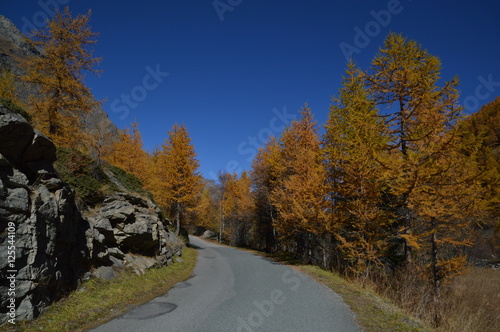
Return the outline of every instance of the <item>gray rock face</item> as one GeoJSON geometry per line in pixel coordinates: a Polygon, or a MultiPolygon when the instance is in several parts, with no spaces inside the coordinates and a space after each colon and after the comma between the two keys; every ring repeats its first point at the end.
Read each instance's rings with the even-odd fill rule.
{"type": "Polygon", "coordinates": [[[88,219],[90,226],[87,238],[92,240],[88,244],[92,256],[104,265],[126,266],[130,267],[140,274],[144,273],[148,268],[170,264],[174,255],[181,255],[182,242],[164,227],[160,210],[151,200],[127,193],[118,193],[113,196],[107,198],[100,208],[92,211],[92,215],[88,219]]]}
{"type": "Polygon", "coordinates": [[[10,319],[8,306],[13,297],[15,304],[17,321],[34,319],[52,303],[77,286],[79,282],[93,271],[94,276],[105,279],[113,278],[119,268],[129,268],[139,274],[154,266],[169,265],[175,255],[180,255],[183,244],[175,235],[164,228],[160,210],[150,200],[126,193],[120,193],[108,198],[98,210],[86,211],[84,219],[75,202],[74,191],[59,178],[52,164],[56,158],[55,148],[50,140],[32,128],[22,117],[0,104],[0,325],[10,319]],[[15,295],[9,295],[11,284],[10,275],[15,275],[15,295]],[[9,257],[10,246],[15,246],[15,257],[9,257]]]}
{"type": "Polygon", "coordinates": [[[33,319],[50,303],[59,297],[63,292],[76,286],[80,273],[85,265],[86,248],[79,244],[84,244],[84,224],[74,202],[74,192],[57,178],[51,163],[55,160],[55,147],[46,137],[32,129],[21,116],[0,105],[0,246],[0,294],[2,294],[0,308],[0,323],[7,318],[5,309],[10,300],[7,296],[10,286],[6,278],[13,270],[16,278],[15,302],[17,309],[17,320],[33,319]],[[8,246],[15,246],[15,262],[7,258],[8,246]]]}

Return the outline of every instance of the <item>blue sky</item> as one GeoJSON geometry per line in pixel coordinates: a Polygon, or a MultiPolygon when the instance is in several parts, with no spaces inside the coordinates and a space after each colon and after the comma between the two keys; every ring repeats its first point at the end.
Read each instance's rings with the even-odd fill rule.
{"type": "Polygon", "coordinates": [[[307,101],[320,124],[325,124],[331,99],[338,91],[345,68],[347,50],[353,51],[353,57],[362,68],[366,69],[388,32],[394,31],[416,40],[443,62],[442,78],[447,81],[457,74],[460,78],[461,100],[469,113],[500,95],[500,2],[488,0],[471,1],[391,0],[380,1],[284,0],[188,0],[96,1],[58,0],[22,1],[2,1],[0,13],[9,18],[23,31],[42,24],[44,18],[52,16],[53,8],[68,5],[73,14],[83,13],[92,8],[92,30],[101,33],[94,54],[104,59],[99,67],[103,72],[100,77],[88,76],[87,81],[97,99],[107,99],[103,107],[117,127],[124,128],[136,119],[139,123],[146,149],[151,150],[162,143],[173,123],[183,123],[187,127],[201,163],[200,170],[206,178],[213,178],[219,170],[240,171],[250,168],[250,162],[258,146],[271,134],[277,135],[307,101]]]}

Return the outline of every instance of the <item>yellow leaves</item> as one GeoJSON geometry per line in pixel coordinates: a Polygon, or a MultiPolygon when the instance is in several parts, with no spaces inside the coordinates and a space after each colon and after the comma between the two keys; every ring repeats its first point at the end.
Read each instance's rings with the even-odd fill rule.
{"type": "Polygon", "coordinates": [[[148,177],[146,170],[148,163],[148,155],[143,149],[142,144],[143,146],[142,138],[138,126],[138,122],[133,122],[131,130],[127,129],[120,133],[119,139],[112,144],[109,154],[105,155],[105,159],[112,164],[138,177],[144,184],[148,177]]]}
{"type": "Polygon", "coordinates": [[[406,241],[407,245],[417,250],[422,248],[420,244],[418,243],[418,239],[415,235],[411,234],[400,233],[398,236],[406,241]]]}
{"type": "Polygon", "coordinates": [[[80,117],[82,113],[91,111],[95,107],[99,106],[100,102],[95,101],[90,91],[84,84],[83,79],[86,71],[95,72],[92,67],[101,60],[92,56],[91,52],[87,46],[94,43],[96,34],[90,31],[89,23],[90,13],[73,18],[66,6],[64,13],[56,12],[54,19],[50,22],[45,30],[38,30],[34,31],[30,41],[34,46],[42,49],[42,56],[35,56],[29,59],[27,74],[22,78],[25,82],[36,85],[36,94],[30,97],[31,112],[37,128],[54,140],[57,145],[73,147],[83,143],[85,136],[82,132],[80,117]]]}
{"type": "MultiPolygon", "coordinates": [[[[326,227],[328,204],[327,200],[328,196],[326,181],[326,171],[322,162],[322,152],[315,122],[309,108],[305,106],[301,112],[301,119],[293,121],[290,127],[284,131],[279,142],[279,149],[269,150],[267,156],[269,161],[278,163],[282,167],[274,167],[269,163],[276,176],[276,186],[271,188],[270,199],[277,210],[278,214],[274,224],[281,236],[291,236],[299,232],[309,232],[319,234],[325,232],[326,227]]],[[[277,145],[271,145],[274,149],[277,145]]]]}
{"type": "Polygon", "coordinates": [[[186,217],[188,212],[198,204],[199,195],[203,189],[202,178],[198,171],[199,165],[194,148],[192,144],[185,126],[181,126],[176,124],[169,132],[161,150],[153,158],[153,164],[156,169],[156,177],[154,182],[151,186],[157,197],[167,210],[170,218],[186,217]]]}
{"type": "Polygon", "coordinates": [[[4,68],[4,69],[0,70],[0,97],[11,101],[19,106],[19,101],[16,94],[15,81],[15,76],[10,70],[4,68]]]}

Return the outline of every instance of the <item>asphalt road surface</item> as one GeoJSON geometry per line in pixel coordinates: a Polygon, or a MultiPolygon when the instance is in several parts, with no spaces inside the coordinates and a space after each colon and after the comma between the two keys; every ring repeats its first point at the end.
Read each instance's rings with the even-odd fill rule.
{"type": "Polygon", "coordinates": [[[179,283],[167,293],[101,326],[93,331],[106,332],[136,332],[140,331],[191,332],[223,332],[228,331],[247,332],[260,331],[279,332],[305,331],[310,332],[333,331],[361,331],[354,320],[354,316],[338,295],[309,277],[291,268],[251,253],[210,243],[195,237],[190,237],[191,243],[199,249],[199,258],[192,277],[186,281],[179,283]]]}

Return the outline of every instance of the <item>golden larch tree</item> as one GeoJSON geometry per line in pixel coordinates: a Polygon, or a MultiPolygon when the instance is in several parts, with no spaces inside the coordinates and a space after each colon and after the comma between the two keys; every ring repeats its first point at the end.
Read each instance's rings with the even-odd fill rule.
{"type": "Polygon", "coordinates": [[[213,188],[209,184],[205,184],[205,186],[200,196],[199,202],[196,208],[196,225],[217,232],[219,229],[219,208],[216,199],[217,194],[213,188]]]}
{"type": "Polygon", "coordinates": [[[187,130],[185,126],[176,124],[169,132],[168,137],[162,147],[161,157],[163,161],[160,165],[164,168],[164,178],[160,180],[164,182],[164,190],[163,197],[159,197],[160,201],[164,203],[169,217],[176,222],[176,232],[179,233],[182,224],[192,211],[197,205],[203,188],[202,178],[198,170],[199,166],[195,151],[187,130]]]}
{"type": "Polygon", "coordinates": [[[387,143],[387,138],[384,134],[385,126],[383,119],[379,117],[375,102],[369,97],[358,69],[351,61],[348,66],[338,98],[334,98],[327,123],[325,127],[324,146],[331,204],[330,212],[333,221],[329,223],[329,230],[336,238],[339,244],[339,248],[348,264],[349,269],[359,276],[363,275],[367,277],[374,266],[382,265],[388,244],[388,235],[391,222],[390,213],[383,208],[383,197],[385,186],[382,175],[383,169],[379,161],[383,156],[387,143]]]}
{"type": "Polygon", "coordinates": [[[417,43],[392,32],[386,39],[383,46],[372,62],[372,67],[364,76],[368,88],[381,110],[386,122],[387,134],[390,138],[387,151],[390,162],[384,162],[385,176],[390,185],[390,191],[395,199],[395,206],[401,226],[399,236],[405,240],[407,260],[425,268],[438,297],[441,282],[463,270],[466,258],[461,255],[458,247],[470,244],[466,236],[474,214],[481,211],[483,194],[478,177],[478,166],[474,156],[478,146],[465,146],[460,139],[463,126],[459,125],[463,110],[458,103],[458,81],[455,77],[440,88],[437,84],[440,77],[441,64],[438,58],[430,54],[417,43]]]}
{"type": "Polygon", "coordinates": [[[119,134],[119,138],[109,147],[109,151],[106,151],[105,160],[129,173],[133,174],[145,184],[148,179],[148,175],[147,171],[149,159],[148,154],[144,151],[142,137],[139,129],[139,125],[137,121],[134,121],[131,126],[131,129],[128,128],[124,130],[119,134]]]}
{"type": "Polygon", "coordinates": [[[30,111],[33,116],[37,128],[54,140],[57,145],[69,147],[73,147],[82,141],[83,133],[80,122],[80,115],[84,112],[89,112],[101,103],[94,99],[89,88],[84,85],[84,79],[87,72],[98,72],[93,68],[101,59],[93,57],[90,46],[96,42],[97,33],[92,32],[89,23],[91,14],[90,10],[86,15],[79,15],[73,18],[67,6],[63,12],[57,11],[54,17],[44,29],[33,31],[30,40],[33,46],[40,50],[41,54],[29,58],[27,73],[23,78],[25,82],[36,85],[36,93],[30,97],[30,111]]]}
{"type": "Polygon", "coordinates": [[[270,198],[278,213],[274,225],[280,236],[284,241],[291,240],[291,245],[296,247],[298,253],[307,252],[312,234],[320,235],[324,234],[327,217],[328,201],[327,197],[326,170],[322,161],[322,150],[316,122],[309,107],[306,105],[300,112],[301,118],[292,122],[290,126],[282,134],[280,141],[280,158],[281,168],[278,168],[278,182],[276,188],[271,192],[270,198]]]}
{"type": "Polygon", "coordinates": [[[270,198],[271,194],[278,184],[278,178],[282,168],[280,160],[280,148],[278,140],[272,136],[262,147],[260,147],[257,154],[252,162],[252,168],[250,173],[252,181],[253,195],[255,202],[255,230],[257,246],[268,251],[274,251],[276,248],[276,233],[273,224],[273,220],[277,219],[277,211],[270,198]]]}
{"type": "Polygon", "coordinates": [[[253,224],[253,220],[255,202],[254,202],[251,191],[251,180],[247,172],[243,172],[240,177],[236,174],[223,173],[220,177],[221,190],[223,190],[221,205],[223,229],[223,237],[229,239],[229,244],[237,246],[243,246],[248,244],[249,232],[253,224]]]}
{"type": "Polygon", "coordinates": [[[0,98],[6,99],[19,106],[21,106],[19,99],[17,97],[16,88],[15,81],[16,83],[16,78],[12,71],[6,68],[0,69],[0,98]]]}

